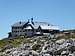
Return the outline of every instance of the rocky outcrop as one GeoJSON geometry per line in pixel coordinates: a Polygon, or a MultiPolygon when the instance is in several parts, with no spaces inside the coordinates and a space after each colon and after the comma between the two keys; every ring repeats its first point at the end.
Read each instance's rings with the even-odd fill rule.
{"type": "MultiPolygon", "coordinates": [[[[53,41],[52,39],[50,40],[46,38],[33,38],[31,40],[34,42],[30,43],[22,43],[18,46],[17,47],[13,47],[10,45],[5,46],[5,47],[4,51],[0,51],[0,56],[2,55],[3,56],[3,55],[6,56],[48,56],[57,55],[55,56],[59,55],[64,56],[65,55],[70,56],[74,56],[75,54],[75,40],[73,39],[64,39],[63,42],[62,40],[60,44],[60,40],[53,41]]],[[[1,50],[1,49],[0,48],[0,50],[1,50]]]]}

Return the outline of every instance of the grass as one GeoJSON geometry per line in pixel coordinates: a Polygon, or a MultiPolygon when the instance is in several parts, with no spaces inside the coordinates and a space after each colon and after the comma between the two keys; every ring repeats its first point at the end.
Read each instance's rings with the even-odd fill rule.
{"type": "Polygon", "coordinates": [[[36,51],[36,50],[40,50],[41,45],[40,44],[36,44],[31,48],[36,51]]]}
{"type": "Polygon", "coordinates": [[[75,39],[75,34],[69,34],[71,35],[60,36],[56,38],[56,40],[67,39],[71,39],[69,38],[75,39]]]}
{"type": "Polygon", "coordinates": [[[22,43],[22,42],[25,43],[31,43],[33,42],[29,39],[22,37],[15,37],[17,38],[10,39],[6,39],[0,40],[0,48],[2,48],[7,45],[13,45],[11,46],[15,47],[22,43]]]}

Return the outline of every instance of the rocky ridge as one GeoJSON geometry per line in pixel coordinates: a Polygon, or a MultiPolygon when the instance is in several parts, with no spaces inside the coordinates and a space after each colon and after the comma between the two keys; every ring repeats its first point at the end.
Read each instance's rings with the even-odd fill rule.
{"type": "Polygon", "coordinates": [[[50,56],[54,55],[59,56],[66,56],[64,55],[69,56],[75,56],[75,39],[69,38],[71,39],[65,39],[57,40],[54,38],[50,39],[52,38],[40,36],[39,37],[25,38],[28,39],[32,42],[30,43],[25,43],[23,42],[16,47],[13,47],[13,46],[9,44],[6,46],[5,45],[3,49],[0,49],[0,56],[50,56]]]}

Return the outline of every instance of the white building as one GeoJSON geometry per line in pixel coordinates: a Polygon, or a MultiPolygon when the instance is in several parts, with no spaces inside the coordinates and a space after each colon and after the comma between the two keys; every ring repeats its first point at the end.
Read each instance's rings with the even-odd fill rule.
{"type": "Polygon", "coordinates": [[[12,25],[12,30],[9,34],[9,37],[22,36],[27,36],[25,35],[29,36],[40,35],[44,35],[46,33],[55,33],[59,32],[59,28],[57,26],[51,25],[45,22],[34,22],[32,17],[30,22],[28,19],[28,22],[21,22],[21,21],[16,23],[12,25]]]}

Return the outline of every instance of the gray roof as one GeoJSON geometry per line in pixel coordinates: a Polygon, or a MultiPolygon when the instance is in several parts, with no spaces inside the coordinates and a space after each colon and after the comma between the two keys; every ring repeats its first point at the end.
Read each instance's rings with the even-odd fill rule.
{"type": "Polygon", "coordinates": [[[34,22],[35,25],[48,25],[48,23],[46,22],[34,22]]]}
{"type": "Polygon", "coordinates": [[[49,24],[45,22],[34,22],[34,26],[33,24],[30,25],[32,25],[34,29],[38,29],[39,25],[42,29],[54,29],[59,30],[59,27],[51,24],[49,24]]]}
{"type": "Polygon", "coordinates": [[[18,27],[22,26],[27,22],[17,22],[12,25],[14,27],[18,27]]]}
{"type": "MultiPolygon", "coordinates": [[[[39,25],[42,29],[58,29],[58,27],[47,23],[48,22],[34,22],[34,23],[33,25],[30,21],[28,24],[31,24],[34,29],[38,29],[39,25]]],[[[18,22],[12,25],[14,27],[19,27],[23,26],[28,22],[18,22]]]]}
{"type": "MultiPolygon", "coordinates": [[[[32,25],[35,27],[39,26],[40,25],[48,25],[48,23],[44,22],[34,22],[34,25],[32,23],[28,23],[32,25]]],[[[14,24],[11,26],[16,26],[14,27],[18,26],[22,26],[27,22],[18,22],[14,24]]]]}
{"type": "Polygon", "coordinates": [[[36,29],[40,26],[48,26],[49,24],[45,22],[34,22],[34,26],[32,23],[31,25],[36,29]]]}

